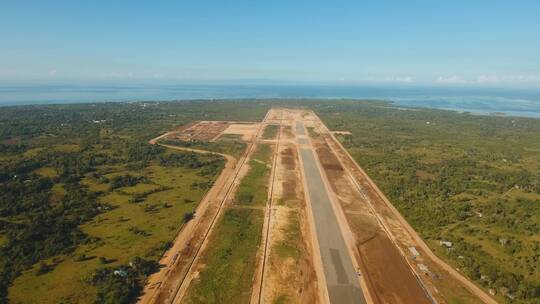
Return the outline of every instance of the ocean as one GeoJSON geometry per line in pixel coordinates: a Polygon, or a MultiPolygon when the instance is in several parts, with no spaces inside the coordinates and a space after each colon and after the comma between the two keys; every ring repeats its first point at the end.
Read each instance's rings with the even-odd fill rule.
{"type": "Polygon", "coordinates": [[[96,85],[92,86],[78,85],[42,85],[20,86],[0,86],[0,106],[39,104],[55,104],[132,101],[160,101],[206,99],[274,98],[321,98],[326,99],[345,98],[374,99],[392,101],[396,106],[407,107],[419,107],[443,109],[489,115],[501,115],[540,118],[540,89],[511,89],[489,88],[451,87],[400,87],[336,85],[211,85],[96,85]]]}

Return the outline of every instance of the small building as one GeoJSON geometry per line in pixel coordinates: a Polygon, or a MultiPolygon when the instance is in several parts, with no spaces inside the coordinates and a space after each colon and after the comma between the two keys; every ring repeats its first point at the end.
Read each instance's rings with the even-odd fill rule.
{"type": "Polygon", "coordinates": [[[445,246],[443,247],[451,248],[453,247],[453,243],[449,241],[441,240],[439,242],[440,246],[445,246]]]}

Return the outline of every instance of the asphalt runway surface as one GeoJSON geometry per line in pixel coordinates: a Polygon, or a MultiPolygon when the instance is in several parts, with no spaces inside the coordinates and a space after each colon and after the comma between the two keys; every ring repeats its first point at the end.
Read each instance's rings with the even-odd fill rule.
{"type": "MultiPolygon", "coordinates": [[[[342,304],[355,303],[366,303],[360,287],[358,278],[339,226],[337,218],[332,207],[329,195],[324,183],[313,149],[309,148],[300,148],[300,157],[302,158],[304,174],[307,186],[307,193],[309,196],[314,218],[314,222],[322,260],[330,302],[342,304]]],[[[297,131],[305,130],[301,123],[297,123],[297,131]]],[[[296,132],[299,134],[306,133],[304,132],[296,132]]]]}

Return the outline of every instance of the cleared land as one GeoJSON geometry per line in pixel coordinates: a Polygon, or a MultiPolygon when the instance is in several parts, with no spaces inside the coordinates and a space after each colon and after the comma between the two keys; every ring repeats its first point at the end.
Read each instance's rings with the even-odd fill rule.
{"type": "Polygon", "coordinates": [[[277,137],[279,128],[279,125],[273,124],[267,124],[265,128],[262,137],[262,139],[274,139],[277,137]]]}
{"type": "Polygon", "coordinates": [[[157,288],[155,303],[185,302],[194,303],[224,303],[234,301],[238,303],[270,302],[277,303],[329,302],[334,303],[444,303],[453,301],[447,299],[470,299],[471,304],[478,300],[458,286],[464,286],[482,298],[486,295],[442,262],[436,259],[414,232],[382,195],[313,112],[301,110],[273,109],[268,113],[263,125],[236,167],[218,207],[205,225],[201,225],[190,237],[199,239],[186,256],[180,255],[170,269],[177,279],[166,278],[157,288]],[[277,129],[274,142],[263,144],[263,127],[269,125],[283,126],[277,129]],[[410,248],[419,254],[411,257],[410,248]],[[446,298],[450,294],[456,298],[446,298]]]}
{"type": "Polygon", "coordinates": [[[275,145],[278,152],[274,156],[268,204],[267,203],[265,228],[263,237],[265,241],[260,260],[258,274],[261,278],[255,281],[252,303],[321,303],[320,292],[314,267],[312,246],[310,232],[307,220],[306,204],[301,183],[298,155],[293,142],[288,140],[294,138],[283,132],[290,129],[290,117],[280,110],[271,110],[267,116],[266,121],[279,126],[277,130],[275,145]]]}
{"type": "Polygon", "coordinates": [[[184,127],[179,128],[175,133],[168,136],[179,140],[186,141],[211,141],[220,136],[230,125],[228,122],[222,121],[202,121],[195,124],[184,127]]]}

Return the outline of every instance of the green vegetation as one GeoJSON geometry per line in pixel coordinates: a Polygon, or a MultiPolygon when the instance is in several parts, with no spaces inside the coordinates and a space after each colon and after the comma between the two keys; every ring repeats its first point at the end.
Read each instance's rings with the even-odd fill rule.
{"type": "Polygon", "coordinates": [[[192,303],[249,303],[253,279],[256,267],[256,254],[260,242],[264,217],[263,210],[242,208],[242,205],[265,205],[267,200],[269,168],[272,156],[272,148],[266,144],[259,144],[256,148],[249,163],[250,167],[247,173],[243,178],[236,193],[235,201],[238,206],[226,210],[215,231],[212,236],[211,245],[205,254],[203,263],[205,267],[197,281],[188,291],[188,301],[192,303]]]}
{"type": "Polygon", "coordinates": [[[266,205],[268,194],[268,179],[270,172],[271,164],[272,148],[266,144],[259,144],[252,156],[252,158],[249,162],[249,169],[246,175],[243,179],[236,193],[235,202],[241,205],[266,205]]]}
{"type": "Polygon", "coordinates": [[[270,124],[266,126],[262,135],[262,138],[265,139],[274,139],[277,137],[278,129],[279,131],[279,126],[277,125],[270,124]]]}
{"type": "Polygon", "coordinates": [[[299,214],[297,210],[292,209],[288,211],[288,220],[287,225],[283,231],[284,236],[282,240],[276,244],[276,251],[279,256],[283,258],[291,257],[297,260],[300,256],[300,247],[303,241],[302,236],[300,224],[299,214]]]}
{"type": "Polygon", "coordinates": [[[338,136],[344,145],[406,218],[428,242],[435,251],[480,285],[497,290],[499,301],[511,301],[502,294],[508,294],[523,303],[536,303],[540,295],[540,239],[537,232],[540,228],[540,120],[534,119],[479,116],[439,110],[413,109],[407,110],[392,108],[391,104],[381,102],[337,101],[330,107],[322,103],[311,104],[331,130],[349,130],[353,136],[338,136]],[[438,240],[447,240],[453,242],[453,249],[447,249],[439,245],[438,240]]]}
{"type": "Polygon", "coordinates": [[[320,135],[314,127],[307,127],[308,133],[310,137],[315,138],[319,137],[320,135]]]}
{"type": "MultiPolygon", "coordinates": [[[[144,281],[144,275],[132,276],[130,280],[119,280],[116,285],[125,282],[119,290],[101,290],[106,284],[95,284],[95,291],[82,281],[85,277],[90,277],[105,264],[111,272],[120,269],[132,259],[141,256],[156,262],[165,248],[164,245],[173,238],[181,224],[182,215],[191,213],[209,185],[204,188],[192,186],[212,181],[223,166],[223,160],[217,156],[179,152],[168,152],[162,148],[150,147],[157,154],[152,157],[147,155],[149,160],[146,167],[133,169],[133,161],[120,165],[118,159],[114,165],[106,164],[95,166],[91,172],[82,174],[76,187],[60,179],[56,180],[66,191],[61,201],[63,208],[57,212],[76,212],[82,219],[78,221],[79,225],[72,228],[73,233],[80,236],[80,240],[69,247],[64,246],[55,239],[49,240],[51,248],[64,250],[47,253],[39,258],[49,257],[57,261],[46,261],[50,269],[45,273],[41,273],[42,265],[34,264],[29,271],[25,271],[15,280],[10,292],[10,298],[24,302],[35,302],[38,298],[42,302],[54,303],[74,290],[81,290],[80,294],[71,294],[71,298],[80,297],[77,302],[91,302],[93,292],[97,292],[97,296],[103,293],[114,294],[118,291],[131,297],[137,292],[144,281]],[[86,189],[94,201],[82,200],[77,194],[80,189],[86,189]],[[76,207],[75,203],[92,208],[90,212],[76,207]],[[27,293],[28,287],[33,287],[34,293],[27,293]],[[59,284],[67,288],[53,288],[59,284]]],[[[61,226],[60,215],[44,213],[41,209],[35,210],[23,210],[18,213],[27,216],[42,216],[61,226]]],[[[47,238],[50,232],[40,230],[32,225],[25,229],[32,229],[35,233],[47,238]]],[[[59,206],[51,199],[49,203],[53,211],[59,206]]],[[[25,243],[24,239],[15,239],[21,246],[25,243]]],[[[40,223],[45,229],[52,225],[40,223]]],[[[33,242],[33,246],[42,246],[33,242]]]]}
{"type": "Polygon", "coordinates": [[[186,297],[188,303],[250,303],[252,284],[257,262],[256,253],[261,240],[264,215],[263,210],[230,208],[226,210],[215,231],[210,242],[211,246],[205,254],[203,262],[205,266],[199,277],[190,288],[186,297]]]}
{"type": "Polygon", "coordinates": [[[232,138],[228,137],[226,138],[222,138],[217,142],[186,141],[178,140],[170,140],[172,139],[161,140],[160,143],[162,144],[181,147],[209,151],[226,154],[234,156],[238,158],[243,154],[246,148],[246,145],[240,138],[236,137],[232,138]]]}
{"type": "Polygon", "coordinates": [[[7,303],[9,297],[12,302],[67,303],[129,303],[139,291],[151,266],[138,269],[137,263],[151,265],[157,261],[184,222],[192,217],[197,203],[219,173],[224,164],[223,158],[215,155],[168,151],[164,148],[147,144],[149,139],[165,131],[194,120],[206,119],[243,120],[257,120],[264,116],[266,110],[259,102],[239,107],[236,101],[215,103],[209,102],[163,103],[126,103],[3,107],[0,116],[0,303],[7,303]]]}
{"type": "Polygon", "coordinates": [[[283,294],[279,296],[272,302],[275,304],[286,304],[287,302],[287,295],[283,295],[283,294]]]}

